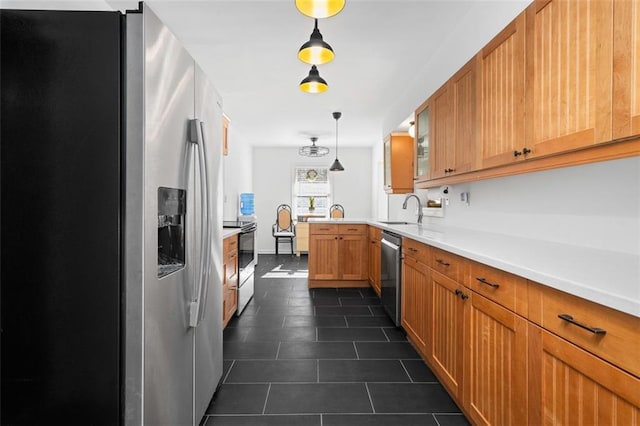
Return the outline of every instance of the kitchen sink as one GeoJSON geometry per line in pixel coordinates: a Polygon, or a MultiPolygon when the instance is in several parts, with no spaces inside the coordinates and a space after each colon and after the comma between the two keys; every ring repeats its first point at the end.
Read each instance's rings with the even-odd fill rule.
{"type": "Polygon", "coordinates": [[[404,225],[411,224],[411,223],[404,221],[380,221],[378,222],[383,224],[390,225],[404,225]]]}

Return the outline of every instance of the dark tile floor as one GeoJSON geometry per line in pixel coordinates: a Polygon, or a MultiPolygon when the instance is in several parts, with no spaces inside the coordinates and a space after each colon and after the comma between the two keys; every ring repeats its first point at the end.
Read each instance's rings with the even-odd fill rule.
{"type": "Polygon", "coordinates": [[[288,255],[261,255],[256,273],[256,289],[254,298],[240,317],[234,318],[224,332],[224,372],[222,384],[211,402],[202,424],[208,426],[254,425],[277,426],[356,426],[469,425],[464,416],[407,340],[402,330],[395,328],[379,304],[379,300],[371,289],[307,289],[307,258],[288,255]]]}

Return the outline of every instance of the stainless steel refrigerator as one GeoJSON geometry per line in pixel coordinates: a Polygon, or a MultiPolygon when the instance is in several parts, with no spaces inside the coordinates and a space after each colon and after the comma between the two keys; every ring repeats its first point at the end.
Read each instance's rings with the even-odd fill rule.
{"type": "Polygon", "coordinates": [[[221,155],[222,107],[220,96],[187,51],[145,4],[138,10],[123,15],[117,12],[1,11],[1,202],[0,424],[198,425],[222,375],[221,155]]]}

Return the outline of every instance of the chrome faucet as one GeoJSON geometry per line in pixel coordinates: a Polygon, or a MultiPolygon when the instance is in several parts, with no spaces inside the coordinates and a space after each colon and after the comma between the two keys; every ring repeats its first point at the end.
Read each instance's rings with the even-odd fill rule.
{"type": "Polygon", "coordinates": [[[407,204],[408,200],[412,197],[415,197],[418,203],[418,224],[422,224],[423,214],[423,209],[420,198],[414,193],[409,193],[411,194],[407,194],[403,203],[402,208],[406,210],[407,208],[407,204]]]}

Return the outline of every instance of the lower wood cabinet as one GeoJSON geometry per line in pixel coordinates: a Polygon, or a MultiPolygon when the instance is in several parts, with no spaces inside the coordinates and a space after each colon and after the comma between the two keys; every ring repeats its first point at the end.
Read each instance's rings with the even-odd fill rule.
{"type": "Polygon", "coordinates": [[[464,378],[463,371],[464,340],[465,332],[465,318],[470,302],[471,292],[455,281],[431,269],[429,281],[429,303],[428,329],[427,333],[429,350],[427,361],[431,366],[432,370],[439,376],[441,382],[454,398],[458,400],[462,400],[462,390],[464,378]]]}
{"type": "Polygon", "coordinates": [[[237,310],[238,301],[237,296],[238,278],[238,236],[234,235],[223,240],[223,326],[225,328],[237,310]]]}
{"type": "Polygon", "coordinates": [[[484,297],[474,293],[470,298],[468,319],[465,325],[467,332],[464,358],[465,362],[465,380],[463,398],[466,411],[474,423],[480,425],[527,425],[528,410],[527,391],[527,320],[484,297]]]}
{"type": "Polygon", "coordinates": [[[529,329],[530,338],[529,343],[530,352],[529,381],[530,405],[529,424],[544,425],[636,425],[640,424],[640,379],[627,373],[603,360],[563,339],[531,323],[529,329]]]}
{"type": "Polygon", "coordinates": [[[402,264],[402,289],[401,296],[402,300],[401,307],[402,326],[407,334],[408,338],[423,357],[427,357],[429,350],[427,331],[427,308],[429,305],[429,270],[427,266],[417,261],[417,260],[405,254],[402,264]]]}
{"type": "Polygon", "coordinates": [[[376,227],[370,226],[369,231],[368,259],[369,263],[368,276],[370,285],[379,297],[381,293],[381,229],[376,227]]]}
{"type": "Polygon", "coordinates": [[[357,286],[364,287],[369,286],[368,252],[368,226],[357,224],[320,224],[310,223],[309,253],[309,287],[336,287],[345,286],[350,287],[357,286]]]}
{"type": "Polygon", "coordinates": [[[473,424],[480,425],[640,425],[640,319],[492,268],[415,241],[403,240],[402,296],[402,324],[408,338],[473,424]]]}

